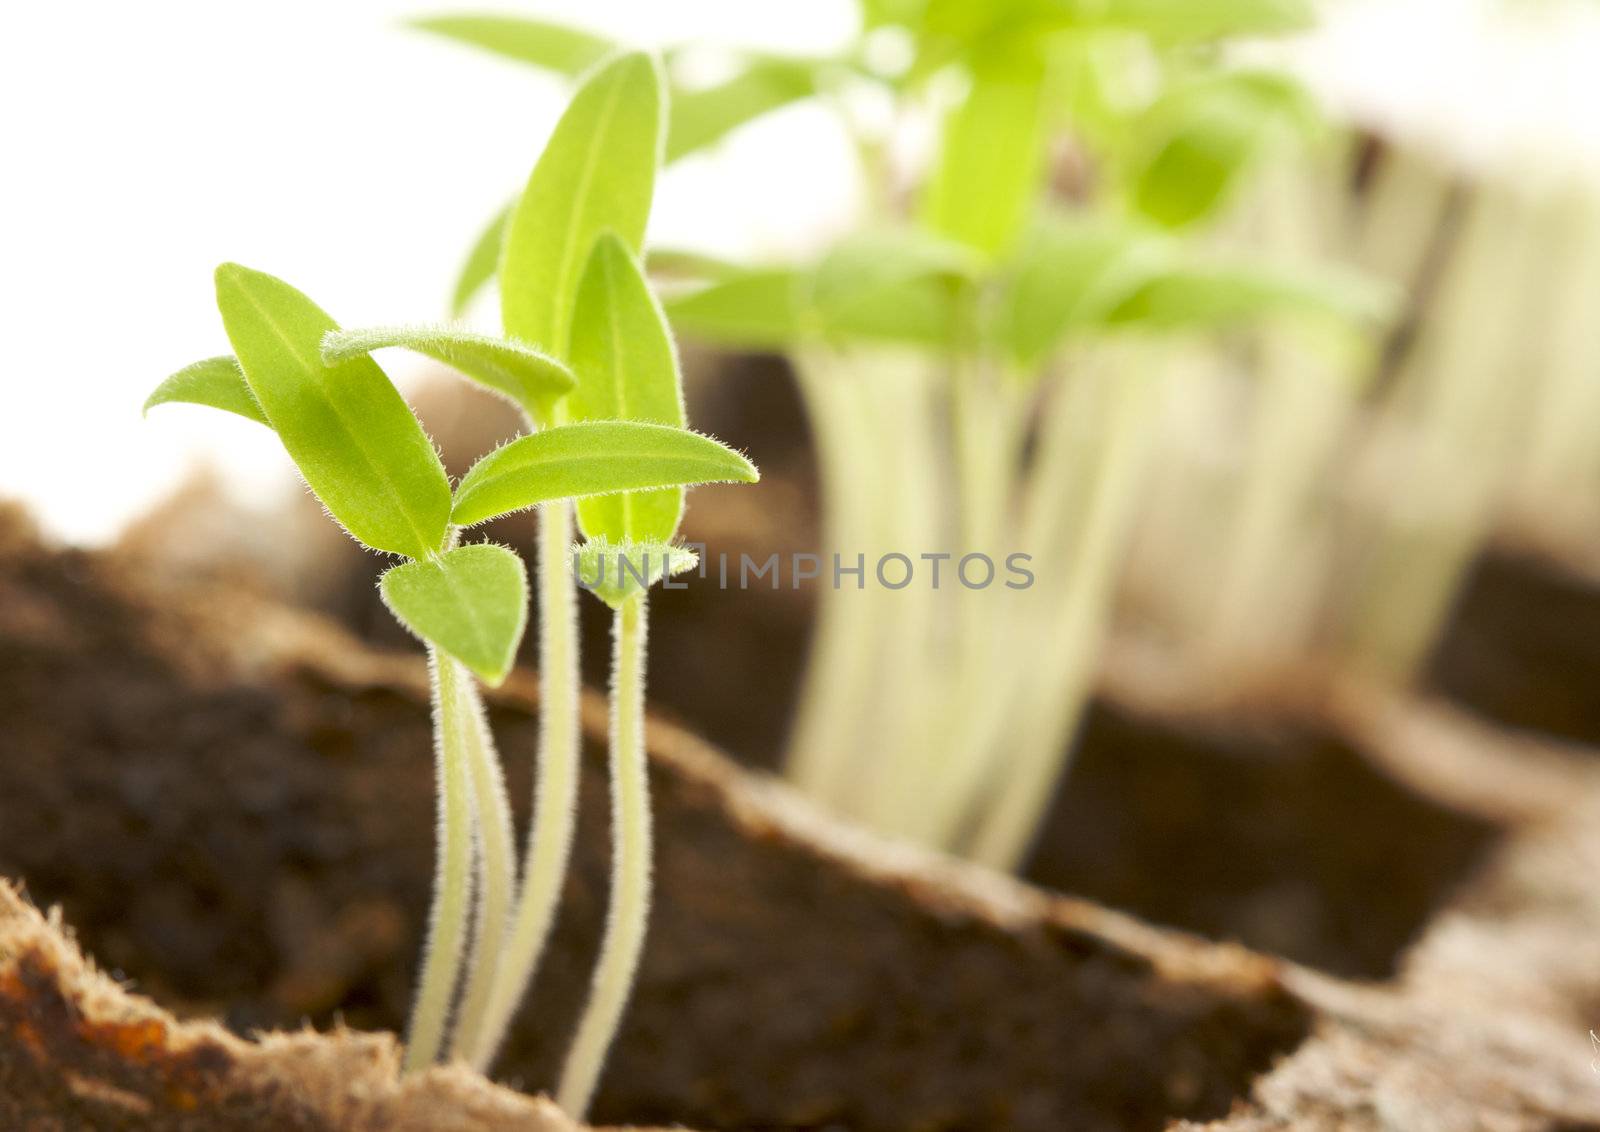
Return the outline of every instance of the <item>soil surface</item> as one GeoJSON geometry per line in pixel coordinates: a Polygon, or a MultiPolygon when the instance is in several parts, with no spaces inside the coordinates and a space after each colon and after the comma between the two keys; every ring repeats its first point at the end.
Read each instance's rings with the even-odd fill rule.
{"type": "Polygon", "coordinates": [[[1329,725],[1287,714],[1254,719],[1174,718],[1134,711],[1104,696],[1092,703],[1069,771],[1024,874],[1029,881],[1135,913],[1143,919],[1245,944],[1347,977],[1389,978],[1409,945],[1495,846],[1501,832],[1494,823],[1435,801],[1397,781],[1329,725]]]}
{"type": "MultiPolygon", "coordinates": [[[[109,557],[41,549],[11,516],[0,539],[0,707],[11,721],[0,752],[0,875],[24,878],[33,900],[60,904],[90,952],[145,993],[190,1013],[216,1013],[235,1031],[342,1020],[364,1030],[402,1025],[432,872],[433,774],[421,671],[413,655],[353,676],[338,661],[361,654],[341,635],[324,629],[251,674],[241,671],[274,631],[270,615],[245,603],[158,596],[109,557]]],[[[708,1129],[761,1127],[1159,1129],[1175,1116],[1221,1117],[1274,1058],[1300,1044],[1310,1013],[1275,986],[1271,966],[1247,956],[1161,962],[1059,914],[1018,928],[914,885],[871,883],[760,824],[753,830],[730,815],[725,784],[686,763],[657,759],[654,781],[658,819],[657,908],[640,983],[594,1109],[599,1121],[681,1122],[708,1129]]],[[[580,844],[552,950],[500,1067],[508,1083],[535,1090],[552,1082],[586,983],[606,893],[605,800],[601,751],[590,749],[583,783],[580,844]]],[[[507,759],[512,798],[525,801],[536,720],[530,698],[511,693],[490,712],[507,759]]]]}
{"type": "MultiPolygon", "coordinates": [[[[1600,1130],[1583,1014],[1600,999],[1600,907],[1588,880],[1600,867],[1596,774],[1465,732],[1389,725],[1383,743],[1438,755],[1394,774],[1321,729],[1181,727],[1123,711],[1090,724],[1089,746],[1146,752],[1126,759],[1149,793],[1186,792],[1260,834],[1227,838],[1230,853],[1295,857],[1280,827],[1305,819],[1319,791],[1350,818],[1352,848],[1329,849],[1335,868],[1239,859],[1213,878],[1189,861],[1167,860],[1170,901],[1187,885],[1192,915],[1227,922],[1227,877],[1249,888],[1275,869],[1309,871],[1310,905],[1369,877],[1383,852],[1404,895],[1363,934],[1357,913],[1318,912],[1299,944],[1390,968],[1401,941],[1427,925],[1390,987],[1368,990],[1230,946],[1210,945],[843,829],[776,785],[747,775],[670,725],[651,728],[658,817],[658,904],[638,990],[601,1088],[596,1119],[715,1128],[1161,1130],[1187,1118],[1227,1132],[1600,1130]],[[1163,766],[1206,765],[1255,759],[1223,789],[1163,766]],[[1414,872],[1379,820],[1425,832],[1414,872]]],[[[119,976],[184,1014],[219,1013],[235,1031],[312,1022],[392,1029],[402,1022],[431,872],[432,780],[422,667],[414,653],[371,653],[332,627],[228,589],[170,588],[116,556],[51,551],[12,513],[0,518],[0,703],[12,725],[0,740],[0,875],[24,877],[35,901],[60,904],[86,947],[119,976]]],[[[394,1080],[392,1042],[380,1036],[274,1038],[257,1046],[215,1029],[185,1027],[106,981],[86,980],[39,918],[0,900],[0,1116],[20,1127],[115,1129],[425,1129],[556,1129],[560,1114],[458,1074],[394,1080]]],[[[599,750],[587,754],[577,862],[553,948],[499,1071],[509,1085],[533,1090],[549,1084],[586,982],[605,892],[605,809],[599,750]]],[[[525,799],[537,695],[519,674],[493,707],[517,801],[525,799]]],[[[1136,876],[1109,853],[1142,819],[1174,822],[1169,854],[1200,852],[1166,805],[1113,820],[1094,841],[1113,875],[1136,876]]],[[[604,707],[591,696],[585,724],[598,735],[604,707]]]]}
{"type": "Polygon", "coordinates": [[[1434,652],[1427,681],[1448,696],[1497,723],[1589,744],[1600,744],[1600,696],[1596,696],[1596,658],[1600,653],[1600,585],[1594,577],[1533,553],[1490,551],[1479,558],[1470,572],[1445,635],[1434,652]]]}

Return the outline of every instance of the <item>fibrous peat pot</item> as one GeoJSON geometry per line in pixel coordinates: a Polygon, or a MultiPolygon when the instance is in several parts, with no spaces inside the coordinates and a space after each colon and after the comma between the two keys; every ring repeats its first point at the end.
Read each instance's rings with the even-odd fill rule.
{"type": "MultiPolygon", "coordinates": [[[[1202,942],[847,831],[671,727],[654,728],[652,773],[658,802],[658,902],[640,983],[596,1105],[596,1119],[727,1128],[1156,1130],[1183,1119],[1224,1119],[1228,1128],[1474,1126],[1374,1119],[1403,1094],[1429,1112],[1487,1112],[1505,1128],[1552,1129],[1600,1119],[1579,1030],[1542,1012],[1503,1024],[1504,1004],[1456,1008],[1442,998],[1357,988],[1241,948],[1202,942]]],[[[0,754],[0,874],[23,879],[38,904],[58,904],[91,956],[179,1015],[218,1015],[236,1031],[343,1020],[359,1030],[394,1029],[403,1019],[431,875],[432,776],[421,666],[414,656],[371,653],[324,624],[231,593],[166,595],[115,557],[48,551],[11,515],[0,528],[0,705],[10,722],[0,754]]],[[[38,917],[12,900],[0,907],[0,1128],[557,1128],[560,1115],[459,1072],[395,1083],[386,1038],[298,1036],[259,1044],[183,1027],[105,982],[88,982],[38,917]]],[[[603,760],[591,748],[583,787],[582,834],[559,931],[500,1069],[506,1083],[533,1091],[549,1084],[586,982],[605,889],[603,760]]],[[[516,799],[525,799],[536,706],[529,682],[518,679],[493,707],[516,799]]],[[[1527,978],[1529,965],[1505,948],[1494,953],[1527,978]]]]}

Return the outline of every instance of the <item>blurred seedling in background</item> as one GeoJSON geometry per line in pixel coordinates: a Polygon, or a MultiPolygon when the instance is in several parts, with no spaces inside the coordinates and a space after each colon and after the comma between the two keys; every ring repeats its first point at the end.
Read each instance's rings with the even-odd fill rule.
{"type": "MultiPolygon", "coordinates": [[[[1309,99],[1283,75],[1226,63],[1226,40],[1303,27],[1309,8],[1286,0],[1059,5],[882,0],[864,3],[862,36],[833,58],[741,57],[721,83],[686,89],[668,119],[667,156],[683,155],[779,106],[812,97],[834,107],[859,148],[869,188],[860,228],[810,263],[742,267],[684,254],[652,254],[648,262],[673,269],[665,306],[678,333],[718,345],[788,353],[819,441],[826,548],[851,562],[938,551],[1031,556],[1040,584],[1023,593],[966,586],[844,589],[822,584],[818,626],[789,758],[793,778],[832,806],[881,827],[1010,868],[1018,863],[1058,779],[1093,673],[1159,426],[1165,377],[1197,355],[1233,358],[1271,328],[1323,362],[1324,374],[1284,373],[1283,382],[1336,382],[1365,355],[1365,331],[1387,309],[1382,291],[1356,275],[1228,250],[1216,232],[1263,170],[1288,151],[1315,153],[1330,143],[1309,99]],[[927,164],[906,168],[895,144],[900,126],[934,120],[939,141],[927,164]],[[894,108],[888,116],[859,113],[873,99],[894,108]]],[[[569,28],[510,17],[443,17],[418,26],[563,74],[606,42],[569,28]]],[[[1238,510],[1255,534],[1239,574],[1260,580],[1308,487],[1279,462],[1251,480],[1238,510]]],[[[469,259],[456,292],[462,302],[493,276],[483,256],[486,238],[469,259]]],[[[1306,399],[1289,399],[1285,413],[1303,423],[1306,399]]]]}
{"type": "MultiPolygon", "coordinates": [[[[528,341],[572,343],[564,329],[598,235],[606,256],[628,255],[618,225],[641,237],[657,153],[659,87],[654,64],[645,56],[625,56],[598,70],[579,94],[529,185],[527,238],[509,241],[502,277],[526,283],[523,304],[508,300],[509,339],[444,326],[343,331],[308,298],[271,276],[229,264],[217,271],[218,305],[236,355],[202,361],[171,376],[145,405],[188,401],[230,411],[274,428],[304,479],[333,518],[368,549],[405,558],[380,579],[382,598],[401,623],[429,647],[438,764],[440,844],[426,955],[407,1037],[406,1065],[420,1068],[439,1057],[453,1016],[453,1053],[483,1066],[491,1059],[529,978],[561,888],[570,843],[578,751],[577,684],[567,554],[571,500],[593,498],[597,513],[649,511],[650,492],[666,491],[681,503],[683,487],[702,482],[756,480],[755,468],[737,452],[682,428],[682,409],[663,422],[607,406],[616,390],[585,394],[585,419],[572,424],[561,400],[579,384],[572,368],[528,341]],[[554,541],[540,556],[544,632],[559,660],[546,668],[537,811],[520,888],[501,768],[476,685],[505,679],[523,632],[529,593],[520,557],[496,544],[458,545],[460,531],[504,514],[535,507],[554,541]],[[369,351],[401,346],[437,358],[517,404],[534,431],[485,456],[452,488],[433,445],[369,351]],[[569,176],[574,143],[593,174],[577,186],[569,176]],[[643,209],[634,224],[612,207],[621,200],[643,209]],[[550,209],[550,185],[566,196],[564,208],[550,209]]],[[[624,711],[625,787],[643,791],[642,599],[635,599],[624,711]]],[[[569,1094],[585,1105],[632,973],[631,959],[617,981],[597,982],[596,1012],[611,1018],[602,1041],[580,1040],[588,1085],[569,1094]]],[[[648,893],[619,863],[614,919],[643,925],[648,893]]],[[[648,858],[648,820],[627,827],[648,858]]],[[[648,291],[628,297],[656,309],[648,291]]]]}

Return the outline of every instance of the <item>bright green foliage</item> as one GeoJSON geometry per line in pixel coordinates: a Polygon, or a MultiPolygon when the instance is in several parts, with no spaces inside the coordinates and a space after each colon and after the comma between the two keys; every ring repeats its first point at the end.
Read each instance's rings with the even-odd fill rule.
{"type": "Polygon", "coordinates": [[[1016,360],[1033,368],[1055,350],[1065,336],[1075,331],[1103,324],[1112,312],[1171,260],[1171,243],[1158,235],[1095,220],[1072,217],[1051,217],[1035,225],[1029,232],[1004,309],[1001,334],[1016,360]]]}
{"type": "Polygon", "coordinates": [[[973,67],[971,91],[946,120],[939,162],[931,177],[923,204],[923,222],[934,232],[962,242],[993,258],[1010,250],[1027,219],[1039,178],[1045,137],[1044,70],[1038,60],[998,53],[984,55],[973,67]]]}
{"type": "Polygon", "coordinates": [[[502,316],[506,333],[561,357],[566,357],[572,309],[583,267],[598,235],[610,228],[633,249],[641,247],[663,141],[662,80],[655,62],[642,52],[617,56],[594,71],[577,91],[553,133],[513,211],[500,265],[502,316]]]}
{"type": "MultiPolygon", "coordinates": [[[[1305,29],[1313,23],[1314,13],[1311,0],[1065,0],[1065,4],[1086,15],[1088,23],[1140,31],[1167,43],[1214,40],[1239,35],[1276,35],[1305,29]]],[[[1062,4],[1064,0],[1044,0],[1047,4],[1062,4]]]]}
{"type": "Polygon", "coordinates": [[[1205,219],[1222,207],[1257,159],[1279,138],[1314,130],[1320,123],[1305,91],[1283,76],[1257,72],[1234,72],[1175,88],[1148,110],[1137,124],[1141,153],[1131,175],[1130,198],[1139,212],[1169,227],[1181,227],[1205,219]]]}
{"type": "Polygon", "coordinates": [[[646,252],[646,268],[649,275],[694,280],[708,280],[727,277],[738,274],[744,269],[739,265],[723,258],[698,251],[674,247],[652,246],[646,252]]]}
{"type": "Polygon", "coordinates": [[[234,264],[223,264],[216,272],[217,303],[226,329],[252,392],[306,481],[331,514],[367,547],[422,559],[440,550],[449,524],[450,488],[440,458],[406,403],[376,363],[364,355],[332,366],[321,360],[321,341],[337,324],[311,300],[278,278],[234,264]]]}
{"type": "Polygon", "coordinates": [[[1117,30],[1137,31],[1163,43],[1202,42],[1237,35],[1269,35],[1304,29],[1312,20],[1310,0],[878,0],[870,6],[882,10],[884,18],[912,27],[924,37],[964,45],[992,41],[998,38],[1024,39],[1066,32],[1117,30]]]}
{"type": "MultiPolygon", "coordinates": [[[[608,231],[596,243],[582,279],[575,308],[571,360],[582,381],[568,408],[574,420],[627,420],[683,427],[685,416],[676,351],[663,314],[634,256],[618,237],[608,231]]],[[[577,507],[580,528],[588,538],[603,537],[616,541],[664,541],[672,539],[683,511],[684,491],[680,487],[646,492],[626,492],[580,500],[577,507]]]]}
{"type": "Polygon", "coordinates": [[[569,367],[524,343],[485,335],[457,327],[386,327],[329,333],[322,343],[323,360],[333,364],[386,347],[404,347],[442,362],[506,398],[535,418],[547,413],[551,404],[574,389],[576,379],[569,367]]]}
{"type": "Polygon", "coordinates": [[[744,270],[687,293],[668,296],[664,305],[673,327],[680,333],[707,342],[732,347],[752,349],[777,349],[794,343],[801,337],[803,294],[810,280],[800,269],[782,268],[744,270]]]}
{"type": "Polygon", "coordinates": [[[683,429],[635,422],[593,421],[556,427],[516,439],[479,460],[457,486],[453,519],[458,525],[471,526],[497,516],[558,499],[715,482],[756,482],[760,476],[748,459],[712,439],[683,429]]]}
{"type": "Polygon", "coordinates": [[[1361,274],[1333,267],[1293,267],[1259,263],[1178,264],[1155,274],[1109,312],[1107,322],[1152,331],[1218,327],[1278,316],[1344,323],[1383,320],[1391,314],[1396,297],[1390,289],[1361,274]]]}
{"type": "Polygon", "coordinates": [[[846,239],[829,252],[814,269],[723,269],[722,276],[705,286],[669,297],[664,305],[675,329],[707,342],[747,348],[775,349],[792,345],[809,336],[906,342],[947,347],[957,323],[958,300],[964,288],[976,280],[981,266],[978,254],[963,245],[926,233],[908,229],[867,232],[846,239]]]}
{"type": "Polygon", "coordinates": [[[168,403],[185,403],[208,406],[230,412],[265,425],[269,422],[245,380],[236,358],[231,355],[223,355],[196,362],[178,371],[161,383],[144,404],[144,412],[157,405],[168,403]]]}
{"type": "Polygon", "coordinates": [[[575,575],[579,584],[614,609],[618,609],[630,598],[665,578],[686,572],[698,565],[698,556],[688,549],[665,542],[614,542],[602,536],[591,538],[576,549],[575,575]]]}
{"type": "Polygon", "coordinates": [[[451,298],[451,314],[459,318],[466,310],[476,295],[495,275],[513,207],[508,205],[494,216],[481,232],[471,248],[458,276],[451,298]]]}
{"type": "Polygon", "coordinates": [[[566,26],[541,20],[488,14],[464,14],[421,18],[412,21],[410,26],[475,46],[506,58],[570,76],[576,76],[615,50],[616,45],[610,40],[566,26]]]}
{"type": "Polygon", "coordinates": [[[491,686],[500,684],[511,667],[526,624],[528,590],[523,561],[512,551],[494,544],[477,544],[456,548],[429,560],[406,562],[387,571],[380,580],[380,593],[387,607],[409,631],[458,660],[491,686]]]}
{"type": "Polygon", "coordinates": [[[676,89],[672,92],[665,160],[669,162],[711,145],[750,120],[816,93],[816,63],[808,60],[790,59],[774,56],[754,56],[733,77],[713,86],[697,90],[676,89]]]}

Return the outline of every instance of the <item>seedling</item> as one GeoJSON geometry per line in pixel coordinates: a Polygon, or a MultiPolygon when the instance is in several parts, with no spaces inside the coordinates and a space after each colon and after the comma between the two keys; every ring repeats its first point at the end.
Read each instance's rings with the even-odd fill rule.
{"type": "MultiPolygon", "coordinates": [[[[483,1065],[493,1056],[547,933],[569,852],[578,737],[576,655],[567,554],[572,499],[592,499],[593,513],[665,517],[663,502],[693,483],[755,480],[756,469],[737,452],[681,428],[682,413],[632,412],[617,389],[585,389],[581,422],[571,424],[563,400],[578,385],[571,367],[529,342],[552,342],[591,369],[599,356],[614,368],[632,359],[570,334],[584,264],[634,263],[621,231],[642,238],[659,146],[659,80],[649,58],[627,55],[599,68],[579,92],[532,178],[508,242],[500,276],[529,287],[505,305],[510,338],[499,339],[452,327],[343,331],[307,297],[271,276],[229,264],[217,270],[218,306],[236,353],[187,366],[160,385],[145,405],[186,402],[228,410],[274,429],[306,482],[334,519],[365,547],[405,559],[382,575],[379,592],[398,620],[428,647],[438,766],[440,844],[426,955],[408,1033],[406,1065],[420,1068],[439,1057],[459,988],[453,1049],[483,1065]],[[542,654],[546,684],[535,821],[520,890],[500,764],[475,680],[499,684],[509,671],[524,629],[528,593],[521,558],[496,544],[457,545],[461,531],[502,514],[541,507],[542,654]],[[520,406],[535,431],[482,458],[453,491],[433,444],[369,352],[389,346],[406,347],[445,362],[520,406]],[[467,916],[475,903],[477,920],[467,956],[467,916]]],[[[634,598],[625,619],[628,662],[617,687],[627,727],[613,741],[622,762],[619,790],[642,789],[642,598],[634,598]]],[[[609,957],[598,1012],[607,1026],[586,1023],[573,1057],[588,1085],[563,1094],[585,1105],[634,966],[609,957]]],[[[613,902],[617,922],[642,924],[648,895],[637,869],[622,869],[613,902]]],[[[604,272],[586,290],[585,336],[609,319],[613,280],[604,272]]],[[[645,824],[627,822],[630,853],[648,855],[648,804],[630,794],[629,815],[645,805],[645,824]]],[[[660,317],[649,291],[624,291],[628,318],[640,301],[660,317]]],[[[608,939],[606,957],[628,953],[608,939]]]]}
{"type": "MultiPolygon", "coordinates": [[[[676,356],[665,321],[637,263],[663,147],[664,93],[658,67],[645,55],[624,54],[602,61],[584,78],[503,226],[504,234],[495,265],[508,341],[443,330],[360,332],[329,336],[323,350],[329,359],[392,345],[406,346],[445,361],[519,404],[531,433],[482,459],[462,480],[455,492],[454,519],[465,526],[538,503],[541,663],[544,691],[534,817],[521,884],[500,964],[485,984],[469,986],[457,1025],[454,1053],[487,1069],[536,969],[555,914],[570,853],[578,772],[577,655],[569,498],[577,498],[584,533],[616,541],[624,568],[637,568],[638,588],[694,560],[671,545],[687,483],[755,479],[755,468],[717,443],[685,432],[676,356]],[[584,490],[601,469],[611,495],[584,490]]],[[[648,909],[649,816],[643,757],[644,594],[613,583],[595,589],[618,607],[612,769],[615,797],[616,866],[608,931],[597,968],[593,999],[580,1027],[558,1095],[575,1115],[586,1108],[631,985],[648,909]]]]}

